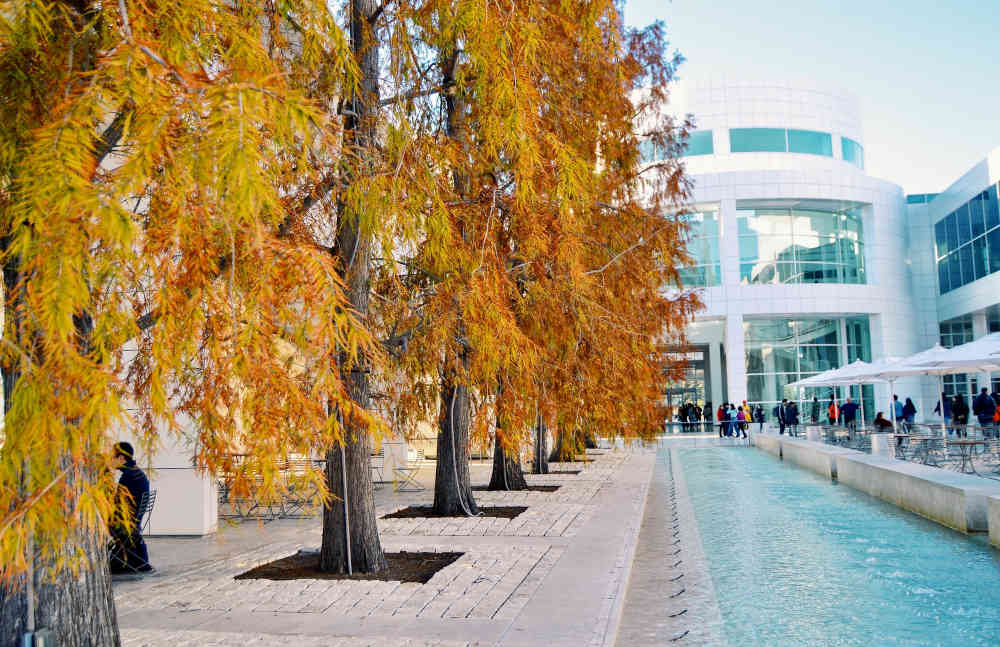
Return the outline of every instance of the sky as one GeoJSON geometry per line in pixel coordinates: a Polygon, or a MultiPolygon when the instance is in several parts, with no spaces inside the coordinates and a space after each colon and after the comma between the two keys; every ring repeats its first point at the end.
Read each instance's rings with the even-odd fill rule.
{"type": "Polygon", "coordinates": [[[934,193],[943,190],[1000,144],[1000,9],[990,1],[869,0],[625,0],[625,21],[633,27],[663,20],[672,45],[687,59],[678,71],[679,78],[726,78],[808,80],[856,93],[861,103],[867,173],[900,184],[906,193],[934,193]]]}

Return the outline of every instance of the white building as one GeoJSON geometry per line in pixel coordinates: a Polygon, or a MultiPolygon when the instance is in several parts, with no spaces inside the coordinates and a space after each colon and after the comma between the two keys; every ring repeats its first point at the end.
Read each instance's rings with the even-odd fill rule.
{"type": "MultiPolygon", "coordinates": [[[[798,398],[803,413],[814,396],[827,400],[830,389],[796,391],[783,385],[853,360],[908,355],[941,341],[951,345],[1000,329],[1000,272],[1000,237],[996,190],[1000,164],[1000,149],[938,196],[905,196],[898,185],[869,176],[864,169],[864,139],[858,101],[848,93],[799,83],[713,81],[680,83],[672,98],[678,113],[694,115],[697,126],[688,143],[685,164],[694,186],[690,249],[698,265],[684,269],[685,287],[702,288],[705,307],[688,330],[694,353],[687,383],[669,388],[671,402],[761,402],[767,412],[784,397],[798,398]]],[[[898,381],[896,393],[914,398],[920,416],[930,413],[936,401],[936,379],[898,381]]],[[[889,408],[887,387],[865,387],[866,415],[889,408]]],[[[946,384],[946,391],[970,392],[976,376],[958,377],[946,384]]]]}

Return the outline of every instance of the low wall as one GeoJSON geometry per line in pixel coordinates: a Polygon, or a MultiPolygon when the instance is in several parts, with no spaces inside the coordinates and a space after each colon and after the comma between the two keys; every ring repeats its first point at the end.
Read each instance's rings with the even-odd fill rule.
{"type": "Polygon", "coordinates": [[[1000,548],[1000,496],[991,496],[987,498],[987,506],[989,534],[990,543],[994,546],[1000,548]]]}
{"type": "Polygon", "coordinates": [[[830,478],[961,532],[990,532],[990,541],[1000,548],[1000,485],[984,478],[855,451],[806,440],[770,434],[755,436],[754,443],[757,447],[796,465],[830,478]]]}
{"type": "Polygon", "coordinates": [[[782,458],[787,461],[831,479],[838,478],[837,467],[837,457],[845,453],[854,454],[858,452],[817,442],[792,438],[780,438],[782,458]]]}

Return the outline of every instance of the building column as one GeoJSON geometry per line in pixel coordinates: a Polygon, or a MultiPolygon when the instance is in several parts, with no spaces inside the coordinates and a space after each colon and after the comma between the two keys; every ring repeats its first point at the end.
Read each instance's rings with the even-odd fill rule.
{"type": "Polygon", "coordinates": [[[745,348],[745,343],[742,314],[729,314],[726,319],[725,339],[727,358],[727,379],[728,393],[726,397],[727,401],[738,404],[747,397],[746,361],[745,348]]]}
{"type": "Polygon", "coordinates": [[[720,201],[720,264],[723,292],[724,298],[726,295],[726,286],[739,286],[739,243],[737,233],[736,201],[732,199],[725,199],[720,201]]]}
{"type": "Polygon", "coordinates": [[[722,402],[724,398],[723,388],[723,381],[721,355],[721,346],[719,342],[712,341],[708,343],[709,355],[709,363],[708,370],[710,377],[709,381],[710,391],[707,395],[707,399],[711,402],[714,408],[717,408],[722,402]]]}
{"type": "MultiPolygon", "coordinates": [[[[972,313],[973,335],[973,339],[980,339],[988,334],[988,328],[987,315],[985,310],[980,310],[972,313]]],[[[977,389],[975,394],[971,394],[974,399],[978,394],[980,389],[987,388],[988,392],[992,392],[991,377],[990,371],[977,374],[977,389]]]]}

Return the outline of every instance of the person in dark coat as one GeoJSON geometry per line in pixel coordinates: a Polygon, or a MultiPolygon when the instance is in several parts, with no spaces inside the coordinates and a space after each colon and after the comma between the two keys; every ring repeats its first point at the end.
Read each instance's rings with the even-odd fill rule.
{"type": "Polygon", "coordinates": [[[993,415],[996,409],[996,405],[993,399],[989,394],[987,388],[982,388],[980,393],[973,402],[973,412],[976,416],[979,423],[983,426],[991,425],[993,421],[993,415]]]}
{"type": "Polygon", "coordinates": [[[965,425],[968,423],[969,409],[968,405],[963,394],[956,394],[952,406],[953,423],[957,425],[965,425]]]}
{"type": "Polygon", "coordinates": [[[840,408],[840,416],[844,425],[852,431],[856,430],[856,424],[857,412],[860,405],[852,401],[852,400],[849,396],[845,403],[840,408]]]}
{"type": "Polygon", "coordinates": [[[937,403],[933,412],[940,415],[942,412],[941,410],[943,405],[943,416],[945,424],[949,423],[952,415],[951,408],[952,401],[947,395],[946,393],[942,392],[940,401],[937,403]]]}
{"type": "Polygon", "coordinates": [[[121,471],[117,495],[124,500],[127,517],[124,519],[118,516],[111,522],[110,529],[114,544],[110,557],[110,564],[112,573],[151,572],[153,569],[149,562],[148,550],[141,534],[140,521],[138,506],[143,497],[149,493],[149,482],[147,477],[134,461],[134,449],[129,442],[118,442],[114,447],[114,453],[117,469],[121,471]]]}

